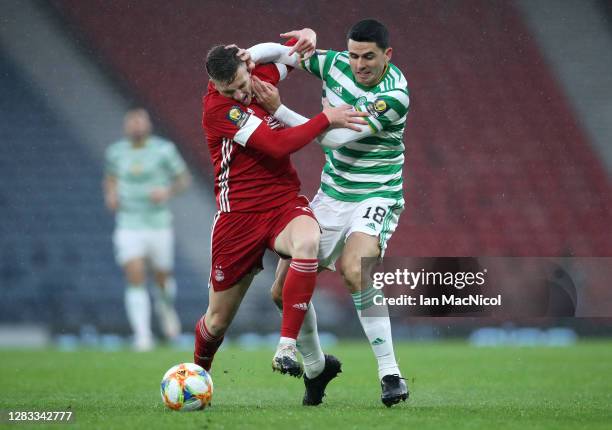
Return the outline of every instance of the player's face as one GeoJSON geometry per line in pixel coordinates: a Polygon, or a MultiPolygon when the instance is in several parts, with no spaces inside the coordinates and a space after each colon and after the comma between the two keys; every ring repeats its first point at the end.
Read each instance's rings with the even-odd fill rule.
{"type": "Polygon", "coordinates": [[[129,112],[128,113],[125,118],[124,129],[125,135],[132,141],[141,141],[147,138],[151,131],[151,124],[149,116],[146,111],[140,110],[129,112]]]}
{"type": "Polygon", "coordinates": [[[360,84],[366,86],[373,86],[377,84],[391,58],[392,48],[388,48],[384,50],[378,47],[375,42],[359,42],[349,39],[348,44],[349,60],[351,69],[356,80],[360,84]]]}
{"type": "Polygon", "coordinates": [[[251,102],[253,97],[252,93],[251,76],[244,64],[239,67],[239,68],[233,81],[228,84],[214,82],[215,86],[221,95],[232,99],[240,103],[245,106],[248,106],[251,102]]]}

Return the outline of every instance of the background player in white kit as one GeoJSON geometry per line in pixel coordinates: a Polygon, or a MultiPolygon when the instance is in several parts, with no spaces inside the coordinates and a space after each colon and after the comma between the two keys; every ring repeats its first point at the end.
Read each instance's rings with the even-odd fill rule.
{"type": "Polygon", "coordinates": [[[116,214],[116,227],[113,238],[116,261],[123,268],[126,280],[125,303],[128,319],[134,334],[134,348],[142,352],[151,349],[154,344],[151,329],[151,306],[146,284],[147,265],[152,267],[155,284],[153,291],[156,312],[164,335],[170,339],[181,333],[180,321],[174,306],[176,284],[172,275],[174,255],[174,236],[172,226],[172,217],[168,204],[169,199],[187,188],[190,182],[190,176],[185,163],[173,143],[150,134],[152,127],[149,115],[145,109],[133,109],[126,113],[124,121],[125,138],[109,146],[106,152],[106,163],[104,185],[104,196],[107,207],[116,214]]]}
{"type": "MultiPolygon", "coordinates": [[[[368,19],[356,23],[347,34],[348,51],[318,51],[302,62],[292,51],[309,54],[315,49],[308,41],[316,38],[303,36],[304,30],[285,33],[282,37],[296,37],[300,41],[291,49],[278,44],[263,44],[252,47],[244,55],[250,55],[252,61],[277,61],[308,72],[322,80],[324,95],[332,106],[346,103],[370,114],[360,132],[348,130],[332,130],[318,139],[324,148],[327,161],[321,176],[321,186],[311,205],[322,229],[319,251],[319,267],[333,269],[336,260],[342,254],[342,274],[346,287],[351,293],[362,326],[378,362],[378,375],[382,390],[381,400],[388,407],[408,397],[407,387],[401,375],[394,353],[389,316],[386,307],[377,306],[376,316],[363,312],[373,306],[374,298],[380,291],[373,289],[366,280],[362,289],[362,257],[370,257],[370,263],[383,257],[387,242],[395,230],[404,206],[402,172],[404,157],[403,135],[409,103],[407,83],[401,71],[390,62],[392,52],[387,29],[378,21],[368,19]]],[[[318,341],[314,308],[310,305],[297,343],[304,358],[307,379],[318,378],[324,363],[324,356],[318,341]]],[[[259,103],[286,125],[295,126],[308,120],[280,104],[274,89],[258,81],[254,87],[259,103]]],[[[281,261],[277,271],[277,278],[272,288],[273,297],[279,305],[286,264],[281,261]]],[[[369,267],[364,267],[364,273],[369,273],[369,267]]]]}

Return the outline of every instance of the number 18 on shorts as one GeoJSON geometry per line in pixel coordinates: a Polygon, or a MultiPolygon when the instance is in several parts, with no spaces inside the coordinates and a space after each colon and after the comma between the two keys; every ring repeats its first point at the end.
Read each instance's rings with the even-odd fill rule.
{"type": "Polygon", "coordinates": [[[389,239],[395,230],[401,213],[403,209],[403,203],[392,199],[378,198],[372,198],[359,202],[345,202],[336,200],[320,191],[312,201],[311,206],[322,229],[322,234],[319,252],[319,259],[322,266],[332,268],[336,260],[342,252],[346,239],[354,232],[361,232],[373,236],[378,237],[381,250],[381,257],[383,256],[389,239]]]}

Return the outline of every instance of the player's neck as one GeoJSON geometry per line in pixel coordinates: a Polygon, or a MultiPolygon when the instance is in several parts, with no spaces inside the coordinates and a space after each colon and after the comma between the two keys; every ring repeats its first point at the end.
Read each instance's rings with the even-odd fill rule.
{"type": "Polygon", "coordinates": [[[148,138],[146,137],[144,138],[139,139],[135,140],[131,140],[131,143],[132,147],[138,149],[138,148],[142,148],[146,145],[148,138]]]}
{"type": "Polygon", "coordinates": [[[389,64],[386,64],[384,68],[379,76],[374,82],[374,84],[370,85],[373,87],[379,84],[382,80],[386,74],[389,68],[389,64]]]}

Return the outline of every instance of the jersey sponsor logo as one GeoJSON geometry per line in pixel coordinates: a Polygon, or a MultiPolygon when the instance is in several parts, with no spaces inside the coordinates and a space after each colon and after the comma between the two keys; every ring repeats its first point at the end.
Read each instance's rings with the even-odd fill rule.
{"type": "Polygon", "coordinates": [[[376,227],[374,223],[369,223],[365,226],[370,228],[372,228],[370,229],[376,230],[376,227]]]}
{"type": "Polygon", "coordinates": [[[282,123],[272,116],[268,115],[267,114],[264,118],[264,119],[269,127],[271,129],[275,129],[281,127],[282,127],[282,123]]]}
{"type": "Polygon", "coordinates": [[[388,106],[386,102],[382,99],[378,98],[373,102],[367,104],[366,109],[369,114],[375,118],[380,116],[385,113],[388,109],[388,106]]]}
{"type": "Polygon", "coordinates": [[[227,115],[228,119],[239,128],[241,128],[247,122],[249,117],[250,117],[251,113],[242,111],[239,106],[233,106],[229,111],[227,115]]]}

